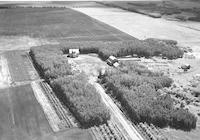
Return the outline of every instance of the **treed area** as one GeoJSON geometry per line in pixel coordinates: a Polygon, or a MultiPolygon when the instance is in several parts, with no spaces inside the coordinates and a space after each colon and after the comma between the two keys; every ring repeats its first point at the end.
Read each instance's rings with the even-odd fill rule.
{"type": "Polygon", "coordinates": [[[194,115],[184,109],[178,108],[177,109],[173,107],[173,99],[167,94],[163,94],[158,90],[164,87],[170,87],[173,81],[169,78],[159,73],[153,73],[149,71],[145,66],[141,66],[134,62],[124,62],[118,70],[108,71],[106,73],[102,78],[101,76],[101,82],[106,88],[108,93],[119,101],[122,105],[131,119],[136,123],[141,122],[146,122],[155,124],[156,126],[163,127],[169,126],[185,130],[190,130],[196,127],[196,123],[197,119],[194,115]]]}
{"type": "Polygon", "coordinates": [[[70,110],[81,124],[85,127],[88,127],[105,123],[110,117],[110,115],[106,107],[103,103],[100,96],[97,92],[95,88],[87,82],[87,77],[83,74],[74,75],[73,76],[72,71],[70,66],[65,58],[60,55],[62,55],[62,51],[57,48],[50,47],[48,48],[43,47],[40,47],[36,48],[32,48],[31,53],[31,55],[33,59],[36,66],[41,73],[42,76],[46,79],[53,89],[59,98],[68,106],[70,110]]]}
{"type": "MultiPolygon", "coordinates": [[[[66,104],[74,114],[81,124],[88,127],[94,125],[98,125],[106,122],[109,118],[109,113],[102,103],[98,94],[92,86],[86,82],[88,78],[82,73],[75,76],[72,72],[70,64],[68,64],[67,59],[62,56],[63,54],[68,53],[69,48],[79,48],[81,53],[98,53],[100,58],[104,60],[108,58],[109,55],[120,56],[124,56],[132,54],[148,57],[168,53],[168,58],[173,58],[180,57],[183,52],[176,47],[176,42],[167,40],[165,40],[165,46],[162,40],[148,39],[145,47],[152,48],[148,49],[143,48],[143,43],[137,40],[133,41],[115,42],[68,42],[65,44],[55,45],[49,46],[49,45],[33,48],[31,50],[30,54],[42,77],[46,79],[57,94],[66,104]],[[175,51],[171,51],[173,47],[175,51]],[[163,47],[159,47],[160,44],[163,47]]],[[[119,71],[110,71],[102,78],[102,82],[105,86],[110,94],[118,99],[127,111],[129,115],[133,120],[135,122],[145,121],[162,127],[170,125],[177,128],[188,129],[196,128],[196,118],[190,113],[181,109],[173,109],[173,100],[167,95],[161,95],[157,90],[165,87],[169,87],[173,81],[169,78],[159,73],[155,73],[151,72],[144,67],[138,66],[133,63],[123,64],[119,71]]]]}
{"type": "Polygon", "coordinates": [[[175,59],[183,56],[183,51],[178,48],[177,43],[176,41],[170,40],[162,40],[150,38],[143,41],[134,38],[130,41],[126,41],[106,42],[99,41],[97,42],[90,41],[84,42],[72,42],[62,43],[62,44],[58,46],[61,47],[63,52],[68,53],[69,48],[76,48],[80,49],[80,52],[85,54],[90,53],[97,53],[101,59],[105,60],[111,55],[118,57],[122,57],[135,54],[139,57],[144,57],[148,58],[154,56],[160,56],[165,57],[169,59],[175,59]]]}

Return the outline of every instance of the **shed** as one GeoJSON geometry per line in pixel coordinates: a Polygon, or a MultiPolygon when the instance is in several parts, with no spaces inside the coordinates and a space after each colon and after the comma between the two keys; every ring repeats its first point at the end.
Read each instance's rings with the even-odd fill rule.
{"type": "Polygon", "coordinates": [[[79,49],[69,49],[69,55],[68,56],[73,58],[78,57],[78,56],[80,53],[79,49]]]}
{"type": "Polygon", "coordinates": [[[118,64],[118,59],[116,57],[112,56],[110,56],[106,61],[108,65],[113,66],[113,64],[117,62],[118,64]]]}

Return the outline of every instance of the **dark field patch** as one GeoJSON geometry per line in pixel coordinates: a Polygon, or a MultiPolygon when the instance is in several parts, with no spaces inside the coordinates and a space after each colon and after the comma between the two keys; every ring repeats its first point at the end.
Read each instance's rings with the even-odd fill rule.
{"type": "Polygon", "coordinates": [[[85,131],[78,129],[70,129],[62,132],[56,133],[58,134],[53,133],[40,106],[34,96],[32,89],[30,85],[25,85],[23,86],[6,89],[0,90],[0,115],[1,113],[0,122],[0,140],[34,140],[32,139],[41,140],[80,140],[78,139],[85,140],[91,140],[92,138],[86,129],[85,131]]]}
{"type": "Polygon", "coordinates": [[[101,40],[105,41],[114,40],[126,40],[132,38],[127,34],[123,33],[116,29],[103,23],[91,18],[88,16],[79,12],[70,9],[64,8],[15,8],[11,9],[6,9],[0,13],[0,35],[27,35],[31,37],[48,38],[56,39],[61,38],[80,38],[80,40],[84,40],[88,38],[88,40],[101,40]],[[103,37],[104,35],[108,36],[107,38],[103,37]]]}

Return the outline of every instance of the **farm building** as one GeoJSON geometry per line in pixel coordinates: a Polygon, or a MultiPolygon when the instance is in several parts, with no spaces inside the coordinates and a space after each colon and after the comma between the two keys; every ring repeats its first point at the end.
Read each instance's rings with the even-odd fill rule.
{"type": "Polygon", "coordinates": [[[72,58],[78,57],[78,56],[80,53],[79,49],[69,49],[69,55],[68,56],[72,58]]]}
{"type": "Polygon", "coordinates": [[[106,61],[108,65],[112,66],[117,67],[119,66],[119,62],[117,58],[113,56],[110,56],[106,61]]]}

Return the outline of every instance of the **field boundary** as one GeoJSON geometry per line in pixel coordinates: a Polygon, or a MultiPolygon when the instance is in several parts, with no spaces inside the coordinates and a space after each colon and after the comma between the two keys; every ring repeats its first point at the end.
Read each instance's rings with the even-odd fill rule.
{"type": "Polygon", "coordinates": [[[0,61],[1,65],[1,76],[2,80],[1,78],[1,84],[2,82],[1,88],[9,87],[12,82],[12,77],[11,77],[8,65],[7,59],[2,55],[1,54],[0,59],[1,63],[0,61]]]}
{"type": "Polygon", "coordinates": [[[58,132],[59,130],[58,124],[60,124],[61,123],[59,118],[53,108],[45,95],[44,95],[42,90],[38,83],[34,81],[34,82],[31,83],[32,88],[35,96],[38,102],[41,106],[48,121],[51,127],[54,132],[58,132]]]}

